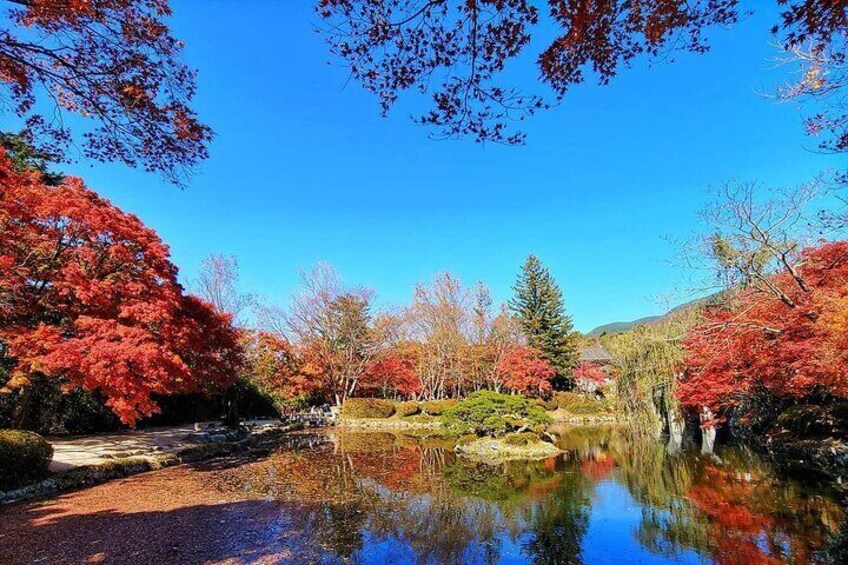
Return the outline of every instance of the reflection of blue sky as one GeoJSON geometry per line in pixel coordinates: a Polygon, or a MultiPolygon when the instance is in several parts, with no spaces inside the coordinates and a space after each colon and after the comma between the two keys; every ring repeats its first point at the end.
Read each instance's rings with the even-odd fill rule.
{"type": "Polygon", "coordinates": [[[588,530],[584,539],[583,550],[584,564],[610,564],[635,563],[644,564],[659,563],[666,564],[671,562],[685,564],[703,562],[693,550],[680,550],[673,560],[649,552],[642,547],[633,534],[639,526],[642,516],[642,506],[634,500],[625,486],[612,481],[600,481],[595,487],[588,530]]]}
{"type": "MultiPolygon", "coordinates": [[[[643,507],[634,500],[625,486],[612,480],[604,480],[595,484],[591,497],[588,529],[582,541],[582,562],[587,565],[602,564],[618,565],[623,563],[658,564],[694,564],[703,562],[696,552],[686,549],[678,550],[671,558],[651,553],[642,547],[634,534],[640,525],[643,507]]],[[[499,556],[494,564],[528,564],[528,557],[523,547],[532,537],[528,524],[522,520],[520,525],[523,531],[513,537],[496,502],[465,498],[465,521],[472,520],[486,507],[495,514],[498,534],[493,549],[476,539],[469,543],[462,557],[463,565],[485,564],[491,562],[486,559],[487,554],[499,556]]],[[[366,526],[363,536],[363,549],[356,554],[355,561],[364,565],[417,563],[416,552],[406,540],[394,536],[373,535],[366,526]]],[[[406,508],[416,513],[428,513],[433,502],[433,495],[413,495],[396,493],[368,478],[359,481],[362,486],[378,494],[384,500],[402,501],[406,508]]],[[[530,505],[538,505],[539,501],[532,501],[530,505]]],[[[547,496],[557,496],[555,492],[547,496]]]]}

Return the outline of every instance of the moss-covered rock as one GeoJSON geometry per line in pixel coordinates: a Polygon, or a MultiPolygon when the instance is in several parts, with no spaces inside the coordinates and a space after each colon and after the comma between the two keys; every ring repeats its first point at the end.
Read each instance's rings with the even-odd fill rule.
{"type": "Polygon", "coordinates": [[[41,479],[47,475],[49,466],[53,455],[53,448],[45,439],[36,433],[18,430],[0,430],[0,490],[14,488],[23,484],[41,479]]]}
{"type": "Polygon", "coordinates": [[[349,398],[342,404],[341,414],[343,418],[352,418],[356,419],[371,418],[383,419],[391,417],[395,412],[395,404],[388,400],[373,398],[349,398]]]}
{"type": "Polygon", "coordinates": [[[503,461],[520,460],[530,460],[545,459],[559,455],[562,451],[553,444],[542,441],[533,434],[529,434],[533,438],[527,437],[523,433],[501,438],[486,437],[463,443],[458,443],[455,449],[461,454],[470,458],[489,463],[498,463],[503,461]]]}

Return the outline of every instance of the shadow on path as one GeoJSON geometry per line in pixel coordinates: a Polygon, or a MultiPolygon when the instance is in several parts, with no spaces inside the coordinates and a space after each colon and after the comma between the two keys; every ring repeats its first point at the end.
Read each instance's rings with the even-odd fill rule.
{"type": "Polygon", "coordinates": [[[189,565],[213,563],[298,563],[327,562],[327,555],[323,560],[312,533],[291,509],[276,502],[260,500],[198,505],[167,510],[130,513],[108,510],[85,514],[71,512],[52,505],[17,506],[0,515],[0,562],[7,564],[60,564],[95,563],[118,564],[154,564],[177,563],[189,565]]]}

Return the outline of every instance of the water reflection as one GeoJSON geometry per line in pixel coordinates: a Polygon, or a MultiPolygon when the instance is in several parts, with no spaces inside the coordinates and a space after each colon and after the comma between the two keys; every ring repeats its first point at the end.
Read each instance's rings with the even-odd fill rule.
{"type": "Polygon", "coordinates": [[[561,431],[562,456],[539,462],[510,462],[496,467],[455,457],[451,442],[443,438],[360,432],[296,436],[297,445],[285,446],[270,457],[215,472],[216,489],[283,502],[324,562],[338,560],[362,563],[518,563],[559,564],[641,562],[743,564],[828,562],[823,550],[842,519],[842,510],[826,489],[779,478],[772,469],[752,453],[741,448],[725,448],[712,457],[685,451],[672,454],[661,443],[639,440],[613,428],[581,428],[561,431]]]}

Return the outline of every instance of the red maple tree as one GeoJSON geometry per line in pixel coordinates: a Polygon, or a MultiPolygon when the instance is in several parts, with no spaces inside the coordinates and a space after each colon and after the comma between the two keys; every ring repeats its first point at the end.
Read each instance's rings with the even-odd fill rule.
{"type": "Polygon", "coordinates": [[[814,395],[848,398],[848,299],[848,241],[818,244],[803,251],[801,259],[793,269],[773,276],[769,281],[781,290],[784,300],[756,289],[740,290],[728,304],[706,309],[704,321],[692,328],[685,343],[688,353],[685,376],[681,381],[678,393],[684,404],[694,407],[706,406],[718,414],[742,405],[754,387],[761,387],[777,396],[800,399],[814,395]]]}
{"type": "Polygon", "coordinates": [[[583,361],[574,370],[572,374],[575,381],[580,380],[600,385],[604,383],[607,379],[607,375],[598,364],[590,361],[583,361]]]}
{"type": "Polygon", "coordinates": [[[209,386],[228,386],[243,358],[229,315],[216,313],[209,304],[183,293],[167,247],[156,233],[131,214],[127,214],[85,187],[81,179],[68,177],[58,187],[44,184],[41,172],[18,172],[0,149],[0,274],[0,339],[13,366],[6,390],[21,390],[24,414],[27,392],[42,378],[59,378],[65,386],[101,391],[109,407],[128,425],[159,410],[152,396],[197,391],[209,386]]]}
{"type": "Polygon", "coordinates": [[[410,397],[420,393],[422,389],[420,380],[416,371],[417,357],[414,351],[408,348],[397,351],[391,351],[369,363],[366,369],[360,387],[360,392],[365,395],[378,394],[385,397],[397,396],[404,397],[410,397]]]}
{"type": "Polygon", "coordinates": [[[496,371],[500,374],[506,388],[510,390],[535,395],[543,395],[548,393],[552,390],[551,379],[555,376],[555,372],[549,363],[537,349],[525,346],[513,346],[498,360],[496,371]]]}
{"type": "MultiPolygon", "coordinates": [[[[674,52],[704,53],[710,50],[709,33],[733,26],[752,11],[762,9],[761,3],[735,0],[607,0],[601,1],[573,0],[316,0],[316,11],[326,23],[325,36],[332,52],[349,64],[351,76],[379,97],[383,113],[387,113],[405,91],[417,90],[428,94],[432,105],[414,118],[418,123],[436,128],[436,136],[448,138],[468,136],[480,142],[522,143],[525,136],[509,127],[552,105],[545,96],[510,84],[505,69],[538,39],[545,43],[536,57],[537,77],[554,91],[557,101],[575,86],[593,77],[603,86],[638,59],[669,60],[674,52]]],[[[809,45],[814,59],[833,52],[832,68],[838,75],[845,62],[844,46],[848,22],[848,8],[843,0],[777,0],[781,10],[771,31],[787,49],[809,45]]],[[[837,102],[821,113],[820,105],[808,123],[811,133],[830,132],[822,147],[843,152],[848,145],[844,104],[837,102]]],[[[801,56],[797,61],[804,70],[821,71],[821,66],[801,56]]],[[[827,90],[839,90],[844,81],[828,80],[827,90]]],[[[824,73],[814,72],[817,90],[824,73]]]]}
{"type": "Polygon", "coordinates": [[[11,3],[5,14],[6,25],[0,36],[0,87],[5,87],[8,108],[25,122],[27,139],[44,141],[54,155],[61,154],[71,140],[71,133],[61,118],[62,112],[72,112],[93,120],[97,125],[84,133],[83,150],[87,156],[100,160],[117,160],[152,171],[160,172],[173,181],[182,182],[193,165],[207,157],[207,146],[212,137],[211,129],[198,121],[190,105],[195,89],[195,73],[179,61],[183,44],[172,36],[165,20],[171,13],[168,0],[18,0],[11,3]],[[56,106],[54,112],[45,112],[40,97],[56,106]]]}

